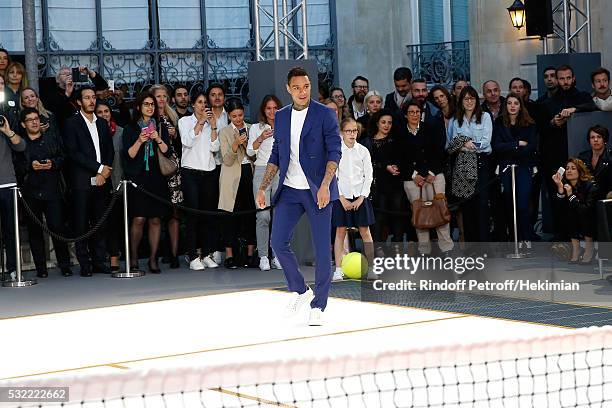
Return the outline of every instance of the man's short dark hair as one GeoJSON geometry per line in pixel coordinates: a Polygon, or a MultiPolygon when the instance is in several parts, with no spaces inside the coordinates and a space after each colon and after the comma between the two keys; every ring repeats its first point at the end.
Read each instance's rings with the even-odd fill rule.
{"type": "Polygon", "coordinates": [[[213,89],[221,89],[224,95],[226,94],[224,86],[220,83],[219,83],[214,82],[210,84],[206,90],[206,94],[207,100],[210,96],[210,92],[211,93],[213,89]]]}
{"type": "Polygon", "coordinates": [[[593,132],[599,135],[603,138],[605,143],[608,143],[609,139],[609,132],[608,130],[605,126],[597,124],[588,129],[586,137],[587,137],[587,143],[590,143],[590,133],[593,132]]]}
{"type": "Polygon", "coordinates": [[[412,80],[412,71],[407,67],[399,67],[394,71],[393,78],[394,81],[406,80],[409,82],[413,81],[412,80]]]}
{"type": "Polygon", "coordinates": [[[184,85],[179,85],[175,86],[172,92],[172,97],[174,98],[176,96],[176,92],[180,89],[185,89],[189,96],[189,89],[184,85]]]}
{"type": "Polygon", "coordinates": [[[91,90],[95,95],[96,91],[95,88],[91,86],[87,85],[85,85],[77,90],[76,95],[76,100],[78,100],[82,101],[82,96],[84,91],[89,90],[91,90]]]}
{"type": "Polygon", "coordinates": [[[591,82],[593,85],[595,77],[596,76],[601,74],[605,74],[607,78],[608,81],[610,81],[610,71],[603,67],[599,67],[599,68],[592,72],[591,75],[591,82]]]}
{"type": "Polygon", "coordinates": [[[563,71],[567,71],[567,70],[571,71],[572,77],[575,77],[573,68],[569,65],[565,65],[565,64],[556,68],[556,73],[558,76],[558,72],[563,71]]]}
{"type": "Polygon", "coordinates": [[[412,81],[412,84],[417,83],[423,83],[427,85],[427,80],[423,78],[417,78],[412,81]]]}
{"type": "Polygon", "coordinates": [[[20,115],[20,121],[21,123],[25,123],[25,118],[26,120],[27,115],[34,113],[38,116],[40,116],[40,114],[38,110],[37,109],[28,107],[21,110],[20,115]]]}
{"type": "Polygon", "coordinates": [[[366,77],[359,75],[355,77],[351,83],[351,87],[352,89],[355,85],[355,83],[358,79],[359,80],[366,82],[368,85],[369,87],[369,81],[366,77]]]}
{"type": "Polygon", "coordinates": [[[543,76],[547,71],[551,71],[551,70],[556,72],[556,67],[554,66],[547,66],[542,72],[543,76]]]}
{"type": "Polygon", "coordinates": [[[289,84],[292,78],[297,77],[305,76],[308,77],[308,73],[306,71],[303,67],[298,66],[290,69],[287,75],[287,84],[289,84]]]}

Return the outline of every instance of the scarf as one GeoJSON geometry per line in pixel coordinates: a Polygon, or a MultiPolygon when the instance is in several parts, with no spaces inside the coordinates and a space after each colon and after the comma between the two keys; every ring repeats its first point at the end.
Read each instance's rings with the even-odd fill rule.
{"type": "MultiPolygon", "coordinates": [[[[144,158],[145,166],[145,170],[148,171],[150,170],[149,162],[149,158],[154,156],[154,150],[153,141],[149,139],[145,144],[144,158]]],[[[137,123],[140,129],[142,129],[151,126],[156,127],[156,122],[152,117],[146,124],[141,117],[137,123]]]]}

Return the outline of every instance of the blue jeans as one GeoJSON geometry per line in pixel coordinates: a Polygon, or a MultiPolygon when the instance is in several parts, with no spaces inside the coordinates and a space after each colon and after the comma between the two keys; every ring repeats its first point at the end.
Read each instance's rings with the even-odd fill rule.
{"type": "Polygon", "coordinates": [[[0,220],[2,231],[2,237],[6,251],[6,259],[7,271],[11,272],[16,270],[16,256],[14,218],[13,190],[9,188],[0,189],[0,220]]]}

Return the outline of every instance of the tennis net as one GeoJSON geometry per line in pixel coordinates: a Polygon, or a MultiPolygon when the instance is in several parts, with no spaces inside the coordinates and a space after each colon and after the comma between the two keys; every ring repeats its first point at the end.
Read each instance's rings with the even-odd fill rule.
{"type": "MultiPolygon", "coordinates": [[[[261,406],[300,407],[514,407],[612,407],[612,327],[573,330],[569,333],[548,337],[462,346],[453,346],[347,356],[317,360],[267,361],[256,363],[210,367],[181,366],[170,369],[126,370],[109,375],[47,377],[3,382],[0,386],[70,386],[70,401],[60,405],[67,407],[128,407],[242,407],[261,406]]],[[[60,406],[40,403],[19,403],[14,406],[60,406]]]]}

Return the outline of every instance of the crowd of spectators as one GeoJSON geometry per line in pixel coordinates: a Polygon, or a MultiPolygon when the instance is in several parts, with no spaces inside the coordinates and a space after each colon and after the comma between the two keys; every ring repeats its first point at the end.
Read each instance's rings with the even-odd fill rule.
{"type": "MultiPolygon", "coordinates": [[[[488,80],[478,88],[461,79],[449,88],[413,76],[409,67],[396,68],[393,78],[395,89],[387,94],[371,89],[367,76],[355,76],[348,94],[342,88],[319,86],[319,101],[336,112],[343,140],[343,158],[338,171],[341,198],[334,208],[336,264],[341,262],[347,228],[358,228],[365,243],[374,245],[368,256],[379,254],[385,244],[414,241],[419,252],[449,254],[463,241],[469,250],[472,243],[513,241],[512,165],[515,173],[517,238],[522,249],[531,250],[532,241],[544,238],[536,226],[541,211],[552,213],[552,242],[572,244],[566,258],[572,263],[590,264],[595,257],[596,221],[594,203],[612,190],[608,128],[598,124],[582,131],[590,148],[571,158],[568,154],[568,121],[576,112],[612,111],[609,71],[601,67],[591,74],[592,94],[577,89],[573,68],[567,65],[547,68],[541,73],[546,87],[536,100],[531,99],[531,85],[525,79],[512,77],[505,92],[497,80],[488,80]],[[420,198],[445,197],[453,211],[451,222],[433,229],[416,229],[411,222],[411,203],[420,198]]],[[[160,273],[160,253],[171,268],[178,268],[184,253],[192,270],[225,267],[281,268],[270,247],[270,228],[274,210],[256,211],[254,200],[273,146],[275,112],[282,107],[278,95],[269,95],[251,108],[258,111],[258,124],[245,122],[245,108],[238,99],[226,99],[223,84],[211,83],[205,91],[191,93],[187,86],[151,85],[130,103],[97,72],[88,67],[61,67],[53,81],[41,80],[40,93],[30,87],[24,65],[11,60],[8,50],[0,49],[0,188],[18,183],[29,208],[55,232],[63,236],[78,236],[90,230],[102,216],[121,180],[129,179],[139,187],[129,189],[131,267],[140,268],[138,258],[148,257],[148,271],[160,273]],[[166,159],[176,162],[179,171],[164,175],[161,164],[166,159]],[[209,213],[179,212],[173,203],[209,213]]],[[[122,246],[123,217],[121,205],[116,205],[104,225],[88,239],[75,244],[81,277],[118,270],[122,246]]],[[[4,187],[0,191],[0,214],[8,272],[15,271],[12,193],[4,187]]],[[[38,277],[48,277],[43,230],[26,216],[30,246],[38,277]]],[[[60,240],[52,240],[61,274],[71,277],[69,246],[60,240]]],[[[278,184],[276,179],[267,192],[267,205],[278,184]]]]}

